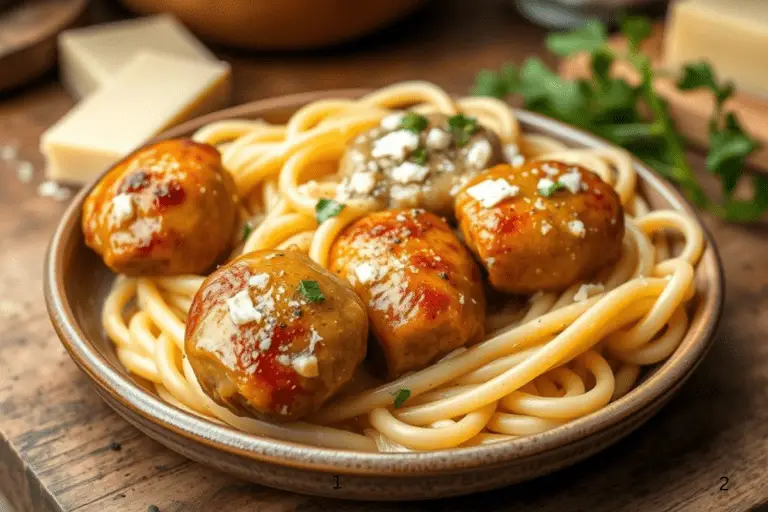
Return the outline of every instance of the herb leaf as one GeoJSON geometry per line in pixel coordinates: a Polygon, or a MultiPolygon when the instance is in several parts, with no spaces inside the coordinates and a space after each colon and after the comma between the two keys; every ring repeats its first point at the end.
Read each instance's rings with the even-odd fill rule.
{"type": "Polygon", "coordinates": [[[314,280],[301,280],[299,285],[298,290],[305,298],[311,302],[318,303],[324,302],[325,298],[321,290],[318,282],[314,280]]]}
{"type": "Polygon", "coordinates": [[[567,187],[564,184],[558,181],[559,182],[553,182],[553,184],[545,188],[538,188],[539,194],[545,197],[551,197],[554,193],[567,187]]]}
{"type": "Polygon", "coordinates": [[[411,390],[406,388],[402,388],[393,393],[394,399],[394,406],[396,409],[402,407],[405,402],[410,398],[411,394],[411,390]]]}
{"type": "Polygon", "coordinates": [[[498,73],[488,69],[484,69],[479,72],[476,78],[471,94],[477,96],[487,96],[502,99],[507,95],[514,93],[517,89],[519,82],[519,73],[517,67],[511,64],[505,64],[498,73]]]}
{"type": "Polygon", "coordinates": [[[317,201],[315,208],[317,223],[322,223],[329,219],[338,215],[345,207],[345,205],[332,199],[326,199],[324,198],[317,201]]]}
{"type": "Polygon", "coordinates": [[[249,220],[248,222],[247,222],[243,225],[242,232],[242,241],[245,242],[253,231],[253,227],[251,225],[249,220]]]}
{"type": "Polygon", "coordinates": [[[704,61],[697,62],[684,65],[682,76],[677,83],[678,88],[682,90],[691,90],[699,88],[705,88],[711,90],[715,96],[717,103],[719,109],[723,104],[734,92],[734,85],[730,82],[726,82],[722,87],[717,81],[713,70],[709,64],[704,61]]]}
{"type": "Polygon", "coordinates": [[[400,128],[406,130],[416,133],[423,131],[428,125],[428,119],[425,117],[415,112],[408,112],[402,117],[400,124],[400,128]]]}
{"type": "Polygon", "coordinates": [[[578,29],[560,33],[553,34],[547,38],[547,46],[549,50],[558,55],[564,57],[582,51],[591,53],[599,49],[603,44],[606,38],[606,30],[604,25],[600,22],[596,20],[590,20],[578,29]]]}
{"type": "Polygon", "coordinates": [[[459,148],[467,144],[471,135],[475,133],[478,127],[476,118],[459,113],[449,118],[448,121],[449,128],[459,148]]]}
{"type": "Polygon", "coordinates": [[[625,35],[629,43],[631,51],[639,51],[640,44],[652,34],[652,26],[649,19],[641,16],[626,16],[621,20],[620,25],[621,32],[625,35]]]}
{"type": "Polygon", "coordinates": [[[418,165],[422,165],[426,162],[428,157],[427,152],[424,148],[418,148],[412,152],[411,156],[411,160],[418,165]]]}

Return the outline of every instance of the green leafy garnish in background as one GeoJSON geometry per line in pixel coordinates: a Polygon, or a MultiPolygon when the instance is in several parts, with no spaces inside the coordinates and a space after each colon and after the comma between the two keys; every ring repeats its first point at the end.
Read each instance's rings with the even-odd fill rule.
{"type": "Polygon", "coordinates": [[[705,62],[693,63],[686,66],[677,84],[680,90],[709,89],[715,96],[716,106],[709,128],[709,149],[706,160],[706,169],[720,179],[723,196],[719,200],[709,197],[702,188],[686,158],[684,140],[677,130],[664,99],[659,96],[653,85],[655,74],[649,57],[640,51],[641,43],[651,35],[651,24],[645,17],[632,16],[623,18],[620,28],[628,43],[627,53],[620,55],[607,45],[607,30],[601,22],[591,21],[573,31],[551,34],[547,39],[547,47],[558,56],[566,57],[582,51],[591,56],[591,79],[567,80],[554,73],[539,59],[529,58],[519,68],[509,63],[499,71],[483,70],[478,73],[472,94],[502,98],[512,94],[520,94],[526,108],[583,128],[626,148],[668,179],[678,184],[693,203],[726,220],[740,222],[757,221],[768,209],[768,177],[752,174],[753,196],[752,200],[740,200],[733,197],[736,186],[744,177],[745,159],[759,147],[757,141],[745,133],[733,114],[724,111],[724,105],[734,92],[732,83],[719,83],[710,65],[705,62]],[[610,74],[612,63],[618,59],[625,59],[634,67],[640,78],[640,84],[635,86],[610,74]]]}
{"type": "Polygon", "coordinates": [[[321,224],[330,218],[335,217],[344,209],[345,205],[332,199],[326,199],[324,198],[317,201],[315,208],[317,222],[321,224]]]}

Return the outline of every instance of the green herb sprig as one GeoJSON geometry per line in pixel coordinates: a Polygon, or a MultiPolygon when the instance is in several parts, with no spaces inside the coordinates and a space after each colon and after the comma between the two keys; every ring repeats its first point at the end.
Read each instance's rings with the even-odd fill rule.
{"type": "Polygon", "coordinates": [[[325,299],[324,295],[321,290],[318,282],[314,280],[301,280],[299,285],[298,290],[305,298],[311,302],[316,303],[322,303],[325,299]]]}
{"type": "Polygon", "coordinates": [[[415,112],[407,112],[402,118],[400,124],[400,128],[410,131],[414,133],[419,133],[428,127],[428,120],[426,117],[419,114],[415,112]]]}
{"type": "Polygon", "coordinates": [[[455,140],[458,147],[462,147],[467,144],[471,136],[477,131],[478,127],[476,118],[459,113],[449,118],[448,123],[449,129],[455,140]]]}
{"type": "Polygon", "coordinates": [[[315,208],[316,218],[317,222],[321,224],[327,220],[338,215],[345,207],[345,205],[332,199],[324,199],[324,198],[317,201],[315,208]]]}
{"type": "Polygon", "coordinates": [[[394,406],[396,409],[402,407],[405,402],[410,398],[411,394],[411,390],[406,388],[402,388],[397,390],[397,391],[393,393],[394,399],[394,406]]]}
{"type": "Polygon", "coordinates": [[[694,204],[728,221],[741,222],[758,221],[768,210],[768,178],[756,173],[751,176],[753,195],[748,201],[733,197],[737,184],[747,176],[744,172],[746,159],[759,147],[757,141],[744,131],[733,113],[725,111],[724,105],[734,92],[732,83],[719,83],[710,65],[704,62],[691,63],[685,67],[677,85],[680,90],[707,89],[714,94],[716,105],[709,127],[709,148],[706,160],[706,169],[721,181],[722,197],[713,198],[706,194],[692,170],[685,153],[685,142],[675,126],[666,102],[655,90],[653,83],[656,76],[649,57],[640,51],[641,43],[651,35],[651,22],[643,17],[631,16],[623,19],[619,27],[629,43],[626,54],[619,54],[608,45],[606,27],[598,21],[590,21],[579,29],[550,35],[547,39],[547,47],[558,56],[565,57],[581,52],[588,53],[592,62],[590,79],[567,80],[554,73],[539,59],[529,58],[519,68],[508,63],[500,71],[482,70],[477,76],[472,94],[502,98],[513,93],[521,95],[526,108],[583,128],[626,148],[668,179],[676,183],[694,204]],[[640,84],[635,86],[620,78],[613,77],[610,72],[613,62],[623,58],[632,65],[640,77],[640,84]]]}

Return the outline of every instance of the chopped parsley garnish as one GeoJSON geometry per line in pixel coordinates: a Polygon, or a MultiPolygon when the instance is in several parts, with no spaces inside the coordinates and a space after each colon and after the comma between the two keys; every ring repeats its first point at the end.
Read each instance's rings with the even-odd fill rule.
{"type": "Polygon", "coordinates": [[[539,194],[545,197],[551,197],[555,192],[567,188],[564,184],[558,181],[547,187],[539,189],[539,194]]]}
{"type": "Polygon", "coordinates": [[[423,148],[418,148],[412,152],[411,156],[411,160],[415,163],[419,165],[423,165],[427,160],[427,151],[423,148]]]}
{"type": "Polygon", "coordinates": [[[449,128],[455,140],[458,147],[462,147],[467,144],[471,135],[475,133],[478,127],[476,118],[459,113],[449,118],[448,121],[449,128]]]}
{"type": "Polygon", "coordinates": [[[768,213],[768,177],[759,173],[745,172],[747,159],[759,149],[759,142],[744,130],[733,113],[728,111],[727,101],[734,93],[733,83],[718,80],[711,66],[704,61],[687,63],[676,85],[681,92],[700,88],[712,92],[714,107],[709,126],[709,146],[706,161],[706,169],[720,181],[720,192],[714,195],[703,187],[686,154],[685,142],[670,112],[667,101],[659,93],[655,84],[656,73],[651,58],[642,51],[642,42],[653,33],[650,19],[631,15],[621,20],[620,29],[628,43],[626,52],[616,52],[609,43],[606,26],[595,19],[575,30],[551,34],[547,39],[547,47],[558,56],[565,57],[581,52],[589,54],[591,74],[587,78],[563,79],[537,58],[529,58],[519,67],[509,63],[498,71],[482,70],[477,76],[473,94],[501,98],[511,95],[520,95],[526,108],[586,129],[629,150],[666,178],[677,184],[695,205],[723,219],[734,222],[752,222],[760,220],[768,213]],[[611,73],[612,64],[618,60],[624,60],[635,70],[639,83],[630,82],[611,73]],[[751,180],[752,196],[742,199],[735,192],[738,184],[751,180]]]}
{"type": "Polygon", "coordinates": [[[409,399],[411,395],[411,390],[404,388],[399,389],[399,390],[392,394],[395,398],[394,399],[394,408],[398,408],[402,407],[405,402],[409,399]]]}
{"type": "Polygon", "coordinates": [[[320,199],[316,204],[315,210],[318,223],[322,223],[329,219],[338,215],[344,209],[345,205],[332,199],[320,199]]]}
{"type": "Polygon", "coordinates": [[[246,222],[243,226],[242,231],[242,241],[245,242],[253,231],[253,227],[251,226],[250,222],[246,222]]]}
{"type": "Polygon", "coordinates": [[[402,117],[400,124],[400,128],[406,130],[416,133],[423,131],[428,126],[428,122],[427,118],[417,113],[413,112],[408,112],[402,117]]]}
{"type": "Polygon", "coordinates": [[[301,280],[298,289],[301,294],[308,300],[315,303],[319,303],[324,302],[325,298],[323,294],[317,281],[311,280],[301,280]]]}

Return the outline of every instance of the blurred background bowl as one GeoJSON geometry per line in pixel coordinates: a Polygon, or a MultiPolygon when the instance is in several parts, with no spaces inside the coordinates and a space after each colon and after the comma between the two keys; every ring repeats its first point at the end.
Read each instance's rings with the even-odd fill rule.
{"type": "Polygon", "coordinates": [[[126,7],[138,13],[147,14],[166,12],[173,14],[202,38],[212,42],[243,48],[263,50],[301,50],[337,44],[359,37],[384,26],[404,16],[423,4],[425,0],[191,0],[120,0],[126,7]]]}

